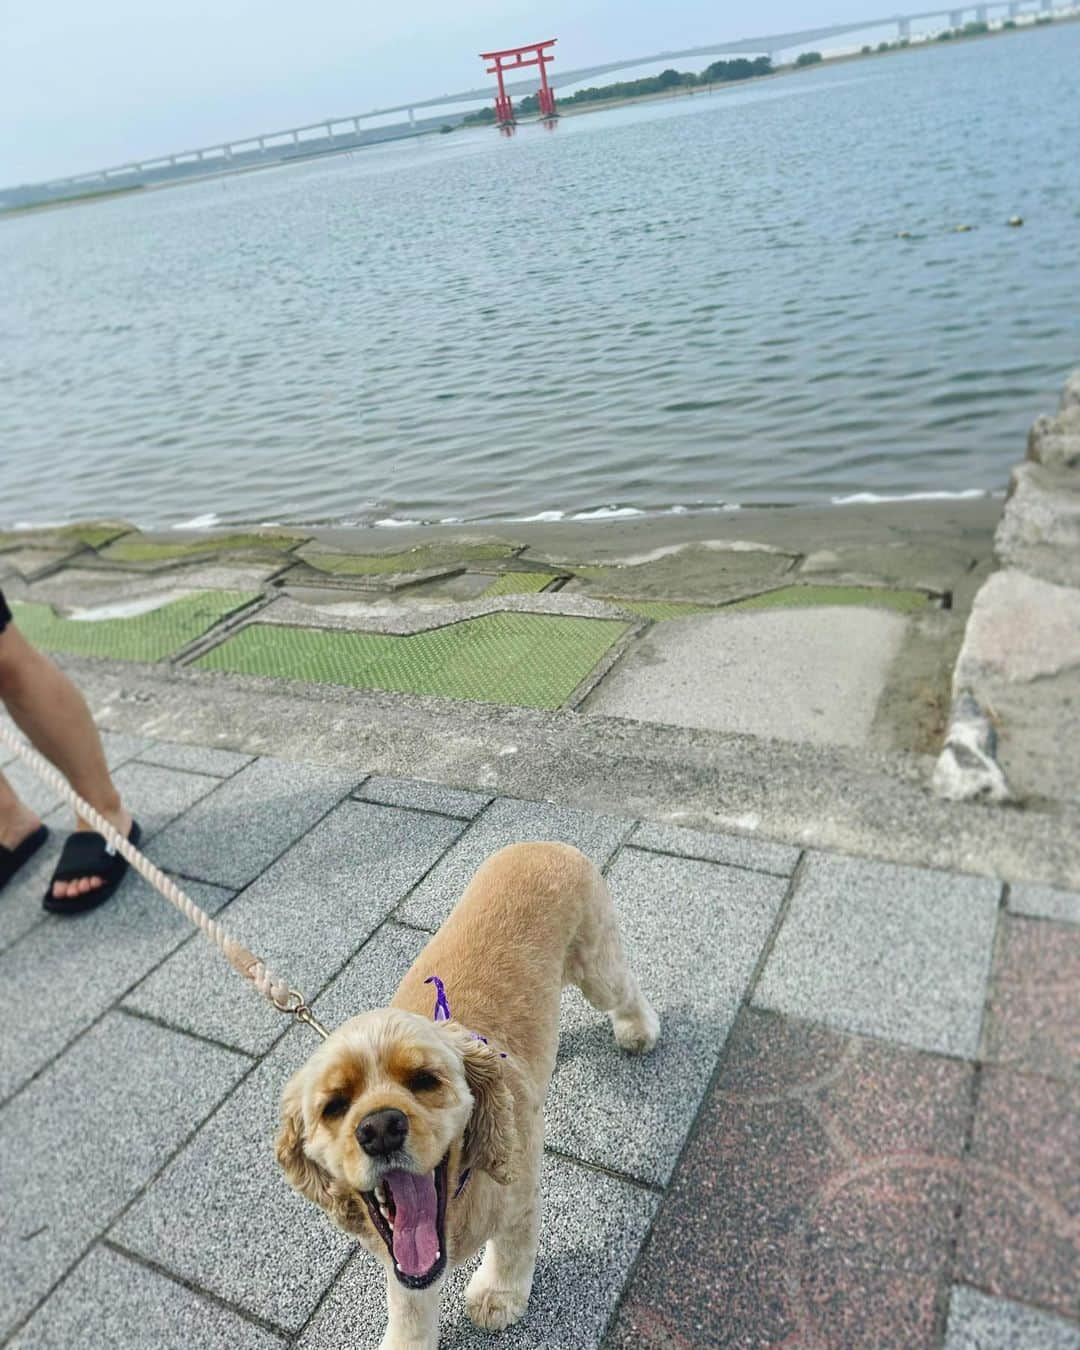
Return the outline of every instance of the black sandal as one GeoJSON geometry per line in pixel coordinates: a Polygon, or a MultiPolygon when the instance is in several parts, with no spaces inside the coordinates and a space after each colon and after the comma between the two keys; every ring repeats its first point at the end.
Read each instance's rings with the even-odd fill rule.
{"type": "Polygon", "coordinates": [[[40,848],[45,843],[49,832],[46,826],[42,824],[13,850],[0,844],[0,891],[13,878],[22,867],[40,848]]]}
{"type": "MultiPolygon", "coordinates": [[[[43,909],[57,914],[70,915],[88,912],[102,905],[114,894],[128,868],[127,860],[107,843],[100,833],[88,831],[76,831],[70,835],[64,845],[57,865],[43,900],[43,909]],[[76,881],[92,876],[100,876],[103,882],[101,886],[84,894],[63,898],[54,897],[53,887],[56,882],[76,881]]],[[[141,830],[133,819],[127,841],[136,846],[141,838],[141,830]]]]}

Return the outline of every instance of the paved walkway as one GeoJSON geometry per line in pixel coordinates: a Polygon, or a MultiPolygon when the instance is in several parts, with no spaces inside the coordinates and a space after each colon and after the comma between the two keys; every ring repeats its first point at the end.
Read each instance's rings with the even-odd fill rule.
{"type": "MultiPolygon", "coordinates": [[[[663,1018],[662,1046],[644,1062],[620,1055],[602,1018],[567,993],[560,1058],[547,1109],[546,1214],[536,1286],[527,1320],[497,1341],[469,1330],[456,1277],[445,1305],[445,1345],[581,1347],[818,1346],[1078,1347],[1078,1210],[1080,1206],[1080,894],[884,863],[328,767],[109,734],[117,782],[147,828],[146,851],[315,1000],[317,1014],[331,1024],[385,999],[484,856],[511,840],[558,838],[573,842],[607,868],[634,963],[663,1018]]],[[[0,977],[7,1013],[0,1036],[0,1337],[19,1347],[376,1347],[382,1330],[382,1280],[372,1262],[286,1186],[271,1156],[279,1089],[314,1041],[275,1017],[163,900],[133,878],[103,910],[73,922],[43,916],[38,903],[57,843],[0,900],[0,977]]],[[[32,783],[27,794],[45,812],[55,805],[32,783]]]]}

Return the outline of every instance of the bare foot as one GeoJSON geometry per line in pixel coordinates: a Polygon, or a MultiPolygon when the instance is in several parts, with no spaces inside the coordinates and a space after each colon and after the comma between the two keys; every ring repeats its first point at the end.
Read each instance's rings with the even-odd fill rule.
{"type": "Polygon", "coordinates": [[[0,845],[10,850],[14,850],[35,832],[42,824],[40,817],[20,801],[11,812],[0,817],[0,845]]]}
{"type": "MultiPolygon", "coordinates": [[[[53,883],[53,896],[57,899],[70,899],[85,895],[100,888],[104,883],[104,879],[99,876],[88,876],[71,881],[53,883]]],[[[102,812],[106,819],[126,838],[131,830],[132,816],[122,806],[113,812],[102,812]]],[[[92,831],[93,827],[79,818],[76,824],[76,831],[92,831]]]]}

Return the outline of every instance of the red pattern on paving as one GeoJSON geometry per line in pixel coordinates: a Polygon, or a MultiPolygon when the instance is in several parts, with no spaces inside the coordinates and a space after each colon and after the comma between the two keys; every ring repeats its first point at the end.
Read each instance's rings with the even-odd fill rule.
{"type": "MultiPolygon", "coordinates": [[[[663,1205],[608,1342],[622,1348],[729,1346],[840,1347],[939,1346],[944,1336],[950,1286],[958,1279],[1075,1317],[1078,1262],[1076,1214],[1080,1188],[1079,1144],[1077,1086],[1028,1073],[1002,1070],[854,1037],[764,1011],[746,1010],[730,1036],[718,1076],[663,1205]]],[[[1022,1041],[1042,1064],[1037,1037],[1028,1026],[1022,1041]]],[[[1003,942],[999,971],[1009,971],[1012,947],[1003,942]]]]}

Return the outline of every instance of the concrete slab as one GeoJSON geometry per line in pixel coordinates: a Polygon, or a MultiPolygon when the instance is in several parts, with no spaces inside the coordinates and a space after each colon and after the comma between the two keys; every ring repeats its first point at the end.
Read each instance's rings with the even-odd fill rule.
{"type": "Polygon", "coordinates": [[[564,992],[559,1055],[545,1111],[547,1143],[560,1152],[659,1185],[669,1179],[724,1042],[785,896],[787,881],[696,860],[678,859],[626,848],[612,865],[609,880],[630,962],[662,1021],[661,1041],[649,1056],[632,1056],[616,1047],[608,1019],[589,1006],[575,988],[564,992]]]}
{"type": "Polygon", "coordinates": [[[192,745],[159,742],[149,744],[139,755],[140,761],[191,773],[203,774],[221,778],[229,778],[252,761],[253,756],[230,750],[192,745]]]}
{"type": "Polygon", "coordinates": [[[0,1111],[0,1192],[4,1197],[4,1223],[0,1231],[0,1250],[5,1276],[0,1283],[0,1337],[11,1330],[78,1258],[236,1082],[249,1063],[239,1056],[118,1013],[111,1013],[33,1084],[0,1111]]]}
{"type": "Polygon", "coordinates": [[[280,1338],[106,1246],[96,1245],[11,1343],[20,1350],[68,1350],[77,1345],[122,1350],[270,1350],[281,1346],[280,1338]]]}
{"type": "Polygon", "coordinates": [[[1080,1327],[1032,1307],[990,1295],[966,1285],[955,1285],[951,1292],[944,1350],[1078,1350],[1080,1346],[1080,1327]]]}
{"type": "Polygon", "coordinates": [[[986,1065],[981,1076],[972,1132],[954,1278],[1080,1321],[1080,1284],[1077,1280],[1078,1258],[1077,1214],[1080,1209],[1080,1083],[1058,1081],[1023,1072],[986,1065]]]}
{"type": "Polygon", "coordinates": [[[429,811],[464,819],[473,819],[492,799],[490,794],[444,787],[437,784],[413,780],[374,776],[366,781],[356,795],[364,800],[381,803],[385,805],[429,811]]]}
{"type": "Polygon", "coordinates": [[[139,762],[127,762],[113,774],[113,780],[126,805],[139,822],[143,832],[143,846],[155,835],[219,785],[219,779],[205,774],[187,773],[139,762]]]}
{"type": "Polygon", "coordinates": [[[815,1025],[751,1011],[742,1013],[725,1049],[717,1078],[644,1251],[608,1345],[625,1350],[693,1350],[706,1346],[912,1347],[934,1345],[941,1290],[951,1259],[973,1075],[971,1066],[893,1046],[857,1041],[815,1025]]]}
{"type": "Polygon", "coordinates": [[[630,839],[634,848],[711,861],[781,876],[789,876],[795,868],[800,852],[797,847],[742,836],[695,830],[677,826],[642,823],[630,839]]]}
{"type": "Polygon", "coordinates": [[[1030,916],[1080,924],[1080,894],[1047,886],[1025,883],[1016,883],[1010,887],[1008,907],[1012,912],[1030,916]]]}
{"type": "MultiPolygon", "coordinates": [[[[19,1010],[17,1022],[4,1031],[0,1075],[0,1100],[15,1091],[189,935],[191,927],[186,918],[146,883],[129,874],[108,904],[74,920],[50,915],[0,956],[0,985],[19,1010]]],[[[228,891],[190,883],[191,897],[212,914],[231,897],[228,891]]],[[[31,897],[40,905],[40,891],[31,897]]]]}
{"type": "MultiPolygon", "coordinates": [[[[312,829],[229,907],[226,924],[231,934],[250,947],[310,998],[340,970],[413,886],[459,836],[463,824],[436,815],[399,810],[370,803],[344,801],[312,829]]],[[[128,1004],[177,1026],[255,1053],[265,1051],[284,1030],[284,1019],[265,1003],[202,938],[196,936],[131,994],[128,1004]]]]}
{"type": "Polygon", "coordinates": [[[1002,918],[983,1033],[983,1060],[1053,1077],[1080,1079],[1080,929],[1073,925],[1006,914],[1002,918]]]}
{"type": "Polygon", "coordinates": [[[573,988],[564,992],[558,1057],[544,1114],[548,1145],[563,1153],[653,1184],[667,1183],[728,1033],[788,888],[784,879],[627,848],[621,852],[608,875],[629,960],[661,1020],[660,1042],[649,1056],[633,1056],[617,1048],[609,1022],[573,988]]]}
{"type": "MultiPolygon", "coordinates": [[[[590,1350],[598,1346],[658,1202],[656,1196],[617,1179],[547,1156],[542,1175],[543,1216],[535,1281],[525,1319],[497,1335],[497,1345],[525,1350],[590,1350]]],[[[357,1252],[298,1343],[300,1350],[377,1350],[385,1324],[385,1276],[366,1252],[357,1252]]],[[[450,1350],[479,1350],[495,1343],[490,1333],[481,1332],[468,1320],[463,1292],[479,1257],[451,1276],[443,1296],[440,1346],[450,1350]]]]}
{"type": "Polygon", "coordinates": [[[252,763],[224,783],[155,840],[151,854],[159,867],[236,889],[246,885],[353,789],[360,775],[355,771],[265,758],[252,763]]]}
{"type": "Polygon", "coordinates": [[[846,1030],[885,1038],[922,1049],[975,1058],[997,920],[999,887],[995,881],[832,856],[812,855],[807,861],[784,922],[756,989],[755,1004],[846,1030]]]}
{"type": "Polygon", "coordinates": [[[588,698],[584,711],[659,723],[834,745],[866,745],[890,664],[901,647],[906,619],[888,611],[843,607],[815,609],[722,613],[672,620],[654,628],[625,655],[588,698]]]}
{"type": "Polygon", "coordinates": [[[492,804],[466,831],[458,843],[416,889],[399,911],[401,917],[408,922],[435,931],[450,912],[476,870],[490,854],[511,843],[535,841],[556,841],[576,845],[600,867],[605,864],[630,828],[630,822],[613,817],[599,816],[550,804],[500,799],[492,804]]]}
{"type": "MultiPolygon", "coordinates": [[[[295,1024],[259,1067],[129,1211],[112,1235],[119,1243],[199,1287],[291,1332],[304,1325],[347,1259],[353,1244],[315,1207],[290,1189],[273,1156],[280,1092],[288,1078],[319,1043],[312,1033],[295,1024]]],[[[366,1007],[385,1004],[423,942],[422,935],[387,924],[314,1004],[316,1014],[331,1026],[366,1007]]]]}

